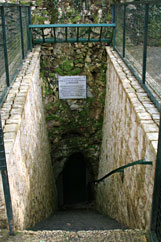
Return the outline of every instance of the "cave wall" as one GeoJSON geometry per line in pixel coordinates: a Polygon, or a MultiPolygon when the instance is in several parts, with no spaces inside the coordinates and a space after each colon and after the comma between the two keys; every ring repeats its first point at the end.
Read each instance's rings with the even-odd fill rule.
{"type": "Polygon", "coordinates": [[[56,177],[60,174],[68,157],[74,152],[82,152],[86,158],[89,169],[93,175],[93,178],[97,176],[98,164],[102,134],[102,128],[104,105],[105,91],[106,75],[105,77],[106,67],[106,59],[105,44],[94,44],[90,43],[88,44],[59,44],[47,46],[46,45],[42,46],[41,59],[41,76],[43,80],[43,90],[44,104],[46,112],[46,118],[51,148],[52,158],[56,177]],[[66,100],[59,99],[58,88],[58,75],[62,76],[67,75],[85,75],[87,79],[87,99],[75,100],[70,99],[66,100]]]}

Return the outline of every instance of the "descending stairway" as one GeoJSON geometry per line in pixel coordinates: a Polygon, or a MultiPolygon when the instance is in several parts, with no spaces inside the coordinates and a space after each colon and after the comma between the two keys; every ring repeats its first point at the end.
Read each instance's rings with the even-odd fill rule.
{"type": "Polygon", "coordinates": [[[118,222],[111,218],[100,214],[94,210],[90,209],[74,208],[76,209],[66,209],[62,211],[58,211],[54,216],[47,219],[38,224],[30,230],[19,233],[15,236],[10,236],[7,242],[68,242],[77,242],[81,241],[88,242],[104,242],[102,241],[113,242],[117,241],[124,242],[149,242],[148,235],[145,231],[133,230],[128,229],[123,225],[119,224],[118,222]]]}
{"type": "Polygon", "coordinates": [[[77,242],[81,241],[86,242],[146,242],[151,240],[148,240],[146,235],[145,232],[129,230],[121,231],[123,230],[110,230],[90,231],[80,231],[76,232],[62,231],[59,230],[55,231],[40,231],[34,232],[30,231],[17,234],[14,238],[10,237],[7,242],[77,242]]]}

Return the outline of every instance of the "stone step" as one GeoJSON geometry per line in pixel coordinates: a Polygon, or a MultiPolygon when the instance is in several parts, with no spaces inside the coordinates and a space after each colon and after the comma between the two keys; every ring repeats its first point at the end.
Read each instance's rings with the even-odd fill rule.
{"type": "Polygon", "coordinates": [[[83,231],[76,231],[78,232],[68,231],[56,230],[54,231],[24,231],[16,234],[16,236],[10,236],[7,241],[8,242],[77,242],[81,241],[86,242],[135,242],[150,242],[149,236],[148,235],[145,231],[135,230],[105,230],[99,231],[101,230],[83,231]]]}
{"type": "Polygon", "coordinates": [[[77,242],[81,241],[86,242],[102,242],[106,241],[111,242],[149,242],[150,240],[146,231],[136,230],[132,230],[121,224],[112,218],[99,213],[97,211],[86,205],[80,204],[75,206],[69,207],[64,207],[62,211],[57,211],[54,215],[44,220],[33,227],[31,229],[16,233],[16,236],[10,236],[7,241],[6,237],[0,237],[0,242],[56,242],[77,242]]]}
{"type": "Polygon", "coordinates": [[[69,208],[64,210],[58,211],[52,216],[42,221],[30,229],[30,230],[34,231],[47,230],[51,231],[54,230],[77,231],[83,231],[100,230],[104,230],[123,229],[128,229],[127,227],[122,224],[121,224],[112,218],[108,216],[101,214],[95,210],[89,209],[83,209],[77,208],[73,209],[69,208]]]}

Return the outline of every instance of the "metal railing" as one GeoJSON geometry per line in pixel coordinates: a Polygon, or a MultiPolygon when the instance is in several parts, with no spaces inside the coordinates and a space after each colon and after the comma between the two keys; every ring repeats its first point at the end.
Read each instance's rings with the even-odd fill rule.
{"type": "Polygon", "coordinates": [[[91,42],[102,42],[110,44],[112,42],[113,34],[113,29],[115,28],[115,24],[61,24],[39,25],[33,25],[29,24],[30,32],[30,46],[35,45],[33,44],[50,43],[76,43],[80,42],[82,43],[91,42]]]}
{"type": "Polygon", "coordinates": [[[7,215],[9,230],[10,235],[14,235],[14,229],[13,216],[12,207],[10,191],[9,184],[7,168],[5,152],[4,144],[3,133],[1,121],[1,114],[0,116],[0,169],[2,180],[4,195],[5,202],[7,215]]]}
{"type": "MultiPolygon", "coordinates": [[[[28,52],[29,48],[29,28],[30,10],[30,6],[28,5],[0,3],[0,106],[1,106],[5,97],[6,96],[11,85],[19,71],[22,64],[28,52]]],[[[1,121],[1,116],[0,119],[0,171],[2,178],[3,189],[7,215],[10,236],[14,234],[14,227],[12,207],[8,176],[7,167],[4,144],[2,124],[1,121]]]]}
{"type": "Polygon", "coordinates": [[[1,105],[11,84],[15,78],[20,69],[20,67],[29,49],[29,31],[28,24],[29,26],[30,6],[28,5],[10,4],[4,3],[0,3],[0,68],[0,105],[1,105]]]}
{"type": "Polygon", "coordinates": [[[102,182],[113,174],[117,173],[121,173],[122,175],[122,180],[124,176],[124,169],[137,165],[152,165],[152,162],[151,161],[147,161],[144,159],[139,160],[135,161],[136,162],[128,163],[128,164],[115,169],[105,175],[101,178],[97,180],[91,182],[97,184],[101,182],[102,182]]]}
{"type": "Polygon", "coordinates": [[[118,4],[113,5],[113,21],[116,25],[115,39],[113,43],[114,48],[119,54],[134,74],[140,83],[151,99],[155,104],[158,109],[160,109],[161,95],[161,70],[160,66],[161,60],[161,1],[146,2],[138,1],[139,2],[134,2],[118,4]]]}
{"type": "Polygon", "coordinates": [[[160,125],[159,134],[158,147],[156,163],[155,179],[154,183],[153,202],[152,207],[151,226],[151,236],[153,241],[156,242],[161,242],[161,111],[160,114],[160,125]]]}

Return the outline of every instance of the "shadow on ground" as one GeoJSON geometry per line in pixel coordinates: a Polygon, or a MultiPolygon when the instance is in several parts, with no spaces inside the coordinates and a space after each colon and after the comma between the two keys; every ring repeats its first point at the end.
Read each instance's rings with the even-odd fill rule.
{"type": "Polygon", "coordinates": [[[123,225],[122,225],[113,219],[109,217],[103,215],[94,210],[82,209],[68,209],[64,211],[59,211],[53,216],[43,221],[32,228],[30,230],[34,231],[43,230],[57,230],[74,231],[78,231],[85,230],[83,231],[94,230],[107,230],[122,229],[126,229],[128,228],[123,225]]]}

